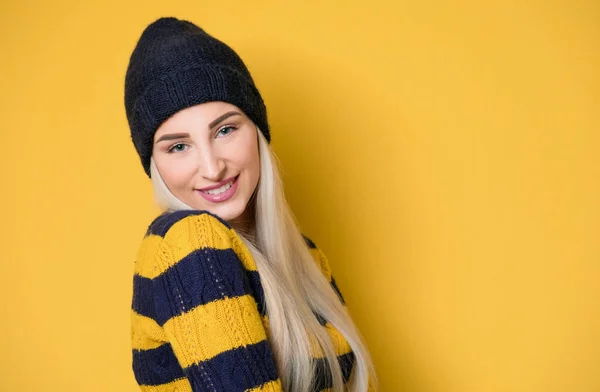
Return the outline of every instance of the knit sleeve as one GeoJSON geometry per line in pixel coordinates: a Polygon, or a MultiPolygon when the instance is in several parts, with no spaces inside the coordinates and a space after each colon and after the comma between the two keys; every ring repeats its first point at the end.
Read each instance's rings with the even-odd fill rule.
{"type": "MultiPolygon", "coordinates": [[[[174,358],[180,370],[173,368],[170,382],[179,382],[183,391],[205,391],[224,392],[263,391],[280,392],[282,388],[261,316],[254,296],[248,272],[256,268],[252,259],[226,223],[209,212],[197,212],[178,215],[162,227],[158,226],[155,242],[151,252],[141,252],[139,272],[145,279],[146,290],[138,290],[138,301],[148,303],[149,310],[146,315],[160,328],[155,334],[163,338],[165,346],[162,363],[174,358]],[[177,379],[178,370],[182,377],[177,379]]],[[[138,358],[138,367],[147,362],[145,358],[138,358]]]]}

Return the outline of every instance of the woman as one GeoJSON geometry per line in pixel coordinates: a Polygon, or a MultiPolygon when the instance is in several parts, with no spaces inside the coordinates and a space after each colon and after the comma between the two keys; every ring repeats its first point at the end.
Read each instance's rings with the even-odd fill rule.
{"type": "Polygon", "coordinates": [[[149,226],[142,240],[135,266],[132,309],[133,370],[138,383],[145,391],[373,391],[377,389],[374,368],[367,349],[347,310],[323,252],[307,237],[302,234],[285,199],[275,157],[269,145],[270,136],[265,105],[244,63],[232,49],[191,22],[169,17],[158,19],[145,28],[131,56],[125,79],[125,104],[132,140],[147,175],[151,178],[156,200],[164,211],[149,226]]]}

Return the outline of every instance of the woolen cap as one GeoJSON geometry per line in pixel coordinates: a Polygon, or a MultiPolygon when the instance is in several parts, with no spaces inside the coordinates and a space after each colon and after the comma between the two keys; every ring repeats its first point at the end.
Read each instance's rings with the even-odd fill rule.
{"type": "Polygon", "coordinates": [[[270,134],[265,104],[245,64],[233,49],[191,22],[173,17],[162,17],[149,24],[142,33],[131,55],[125,78],[125,92],[124,97],[126,113],[133,143],[139,155],[146,174],[150,177],[150,160],[152,153],[154,134],[160,125],[179,110],[198,104],[211,101],[224,101],[239,107],[258,127],[268,142],[270,142],[270,134]]]}

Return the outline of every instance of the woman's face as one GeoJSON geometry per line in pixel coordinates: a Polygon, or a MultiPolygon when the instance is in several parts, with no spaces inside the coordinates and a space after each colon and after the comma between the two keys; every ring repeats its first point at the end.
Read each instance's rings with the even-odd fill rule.
{"type": "Polygon", "coordinates": [[[157,130],[154,136],[153,158],[160,174],[170,191],[180,200],[197,210],[206,210],[217,215],[232,224],[238,217],[242,222],[250,218],[246,207],[259,182],[260,168],[256,125],[236,106],[222,101],[213,101],[192,106],[181,110],[166,120],[157,130]],[[205,189],[220,185],[209,192],[205,189]]]}

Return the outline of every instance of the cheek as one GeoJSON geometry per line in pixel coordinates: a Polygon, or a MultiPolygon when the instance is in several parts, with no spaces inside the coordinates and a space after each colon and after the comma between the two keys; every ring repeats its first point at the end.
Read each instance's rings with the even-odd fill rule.
{"type": "Polygon", "coordinates": [[[236,160],[238,164],[241,168],[249,173],[254,177],[258,176],[259,172],[259,166],[260,164],[258,151],[258,147],[256,143],[249,142],[245,145],[243,149],[239,149],[240,153],[237,154],[236,160]]]}
{"type": "Polygon", "coordinates": [[[185,160],[181,159],[178,160],[174,159],[169,159],[169,157],[162,157],[161,161],[156,163],[162,178],[167,185],[171,189],[185,185],[189,179],[191,171],[189,164],[186,164],[185,160]]]}

